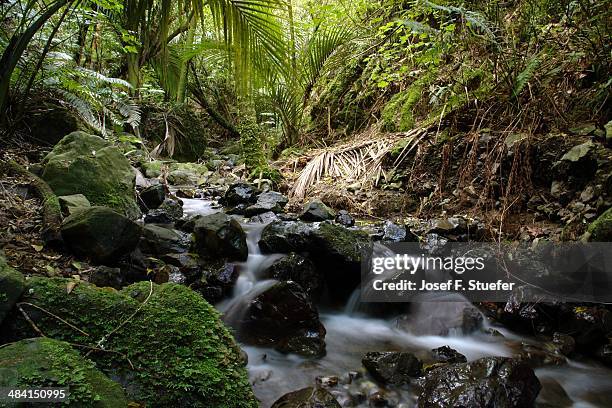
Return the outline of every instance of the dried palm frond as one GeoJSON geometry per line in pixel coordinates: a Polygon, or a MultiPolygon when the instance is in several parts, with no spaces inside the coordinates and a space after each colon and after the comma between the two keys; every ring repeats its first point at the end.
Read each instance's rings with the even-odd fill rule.
{"type": "Polygon", "coordinates": [[[378,185],[381,179],[387,179],[387,174],[382,165],[384,159],[400,139],[408,139],[408,142],[394,163],[394,167],[398,166],[408,155],[427,133],[425,129],[414,129],[406,133],[387,134],[383,137],[339,145],[334,148],[326,148],[309,161],[301,172],[290,193],[291,198],[304,199],[308,190],[326,176],[333,179],[350,180],[360,181],[363,185],[378,185]]]}

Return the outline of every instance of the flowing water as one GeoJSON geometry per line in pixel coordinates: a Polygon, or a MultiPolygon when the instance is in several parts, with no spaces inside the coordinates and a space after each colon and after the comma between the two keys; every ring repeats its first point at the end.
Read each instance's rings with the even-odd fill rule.
{"type": "MultiPolygon", "coordinates": [[[[399,350],[412,352],[419,356],[425,356],[433,348],[448,346],[465,355],[469,361],[486,356],[512,356],[510,344],[522,341],[534,341],[516,335],[500,327],[495,327],[503,336],[493,336],[480,333],[465,335],[452,330],[445,336],[435,335],[441,326],[456,318],[458,311],[462,310],[466,301],[460,298],[442,301],[431,299],[412,308],[407,321],[403,322],[403,330],[398,329],[395,319],[372,318],[360,312],[359,293],[355,292],[342,310],[321,310],[321,320],[327,331],[325,339],[327,355],[319,359],[307,359],[294,355],[287,355],[268,348],[242,346],[249,358],[248,369],[255,394],[260,399],[262,407],[268,407],[283,394],[314,384],[316,377],[337,376],[341,378],[360,369],[362,355],[369,351],[399,350]]],[[[540,407],[612,407],[612,371],[594,363],[580,363],[569,360],[566,365],[535,370],[543,386],[538,401],[540,407]]],[[[249,253],[247,261],[240,265],[240,275],[231,298],[217,305],[229,325],[238,320],[249,301],[272,285],[275,281],[262,279],[261,274],[267,266],[283,255],[262,255],[257,244],[265,225],[243,223],[247,236],[249,253]]],[[[184,200],[186,215],[207,214],[219,211],[212,202],[201,200],[184,200]]],[[[413,407],[416,400],[410,386],[386,390],[390,395],[402,401],[401,407],[413,407]]],[[[374,385],[368,381],[362,381],[360,385],[340,385],[336,387],[365,392],[364,387],[374,385]]],[[[368,407],[366,400],[360,407],[368,407]]]]}

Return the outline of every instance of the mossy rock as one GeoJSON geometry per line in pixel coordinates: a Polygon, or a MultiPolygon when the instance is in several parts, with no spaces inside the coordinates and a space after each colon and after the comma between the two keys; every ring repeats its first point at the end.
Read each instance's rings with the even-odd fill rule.
{"type": "Polygon", "coordinates": [[[587,231],[590,235],[589,240],[597,242],[612,242],[612,207],[606,211],[593,222],[589,226],[587,231]]]}
{"type": "Polygon", "coordinates": [[[141,215],[135,199],[135,174],[129,162],[118,148],[102,138],[82,132],[73,132],[63,138],[45,158],[43,162],[44,168],[42,178],[46,181],[57,196],[63,196],[77,194],[82,194],[94,205],[110,207],[133,219],[141,215]]]}
{"type": "MultiPolygon", "coordinates": [[[[220,321],[218,312],[197,294],[187,287],[171,283],[151,286],[149,282],[141,282],[125,288],[119,292],[108,288],[102,289],[81,281],[68,295],[66,289],[71,280],[57,278],[53,279],[35,277],[28,281],[23,301],[34,304],[64,319],[90,335],[86,336],[57,321],[57,319],[32,307],[27,309],[30,318],[47,336],[79,344],[94,345],[102,339],[105,352],[95,352],[90,355],[97,367],[124,386],[130,399],[143,403],[148,407],[191,407],[242,408],[258,406],[249,384],[241,353],[233,338],[220,321]]],[[[9,332],[25,338],[32,335],[31,325],[16,313],[9,332]]]]}
{"type": "Polygon", "coordinates": [[[5,317],[15,304],[23,292],[25,287],[25,280],[22,274],[8,266],[2,254],[0,254],[0,322],[1,324],[5,317]]]}
{"type": "MultiPolygon", "coordinates": [[[[96,369],[94,363],[80,356],[68,343],[48,338],[42,337],[22,340],[0,349],[0,387],[22,388],[55,387],[68,388],[68,398],[61,406],[76,407],[117,408],[127,407],[128,403],[124,391],[121,386],[96,369]]],[[[29,403],[7,405],[16,407],[29,406],[29,403]]]]}
{"type": "Polygon", "coordinates": [[[90,258],[94,261],[100,263],[116,261],[121,256],[127,254],[136,248],[142,233],[140,225],[133,221],[108,208],[96,206],[81,208],[65,219],[61,227],[61,234],[65,242],[75,254],[90,258]]]}

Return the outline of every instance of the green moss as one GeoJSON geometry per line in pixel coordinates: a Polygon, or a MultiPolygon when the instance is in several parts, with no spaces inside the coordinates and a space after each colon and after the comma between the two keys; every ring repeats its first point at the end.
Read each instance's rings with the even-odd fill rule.
{"type": "Polygon", "coordinates": [[[593,222],[589,225],[588,230],[590,234],[590,240],[597,242],[612,242],[612,207],[606,211],[593,222]]]}
{"type": "Polygon", "coordinates": [[[1,324],[7,314],[13,307],[23,292],[25,285],[25,280],[22,274],[8,266],[3,256],[0,253],[0,322],[1,324]]]}
{"type": "Polygon", "coordinates": [[[361,231],[355,231],[347,229],[338,225],[326,223],[321,223],[317,232],[317,235],[322,238],[322,242],[328,249],[330,253],[334,253],[342,256],[346,261],[353,262],[360,262],[363,249],[369,245],[370,241],[368,235],[361,231]]]}
{"type": "Polygon", "coordinates": [[[47,338],[37,338],[20,341],[0,349],[0,386],[15,388],[58,387],[69,389],[69,398],[61,406],[80,407],[115,408],[127,406],[128,402],[125,397],[122,387],[111,380],[94,367],[94,363],[83,358],[67,343],[47,338]]]}
{"type": "MultiPolygon", "coordinates": [[[[128,287],[119,292],[80,282],[68,296],[66,292],[67,279],[32,278],[29,282],[24,301],[38,305],[72,323],[90,335],[85,336],[45,314],[30,309],[30,316],[47,336],[75,343],[92,345],[104,338],[102,347],[113,352],[93,352],[91,357],[99,368],[126,386],[130,398],[143,402],[149,407],[187,406],[192,407],[257,407],[250,388],[239,350],[231,335],[220,321],[218,312],[197,294],[188,288],[174,284],[154,285],[152,295],[146,303],[142,304],[149,294],[149,282],[142,282],[128,287]],[[109,337],[105,338],[133,314],[131,319],[109,337]]],[[[25,336],[31,335],[30,325],[17,315],[14,332],[25,336]]]]}

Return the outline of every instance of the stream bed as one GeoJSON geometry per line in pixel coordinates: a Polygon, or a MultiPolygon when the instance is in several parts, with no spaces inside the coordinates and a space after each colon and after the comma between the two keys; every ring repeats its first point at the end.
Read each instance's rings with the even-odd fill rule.
{"type": "MultiPolygon", "coordinates": [[[[367,407],[372,406],[367,396],[378,391],[385,396],[387,407],[411,407],[416,405],[416,395],[410,386],[380,386],[364,375],[361,360],[364,354],[371,351],[409,351],[420,357],[441,346],[449,346],[466,356],[469,362],[485,356],[513,356],[517,344],[524,343],[538,344],[537,340],[517,335],[502,327],[486,327],[502,334],[497,336],[481,331],[468,335],[453,333],[443,336],[431,334],[440,323],[453,316],[467,300],[455,298],[450,301],[435,301],[420,303],[410,311],[409,323],[398,329],[396,317],[374,318],[360,311],[357,291],[343,308],[319,309],[321,321],[325,328],[326,356],[316,359],[308,359],[292,354],[284,354],[270,348],[241,345],[248,356],[248,371],[254,391],[262,407],[269,407],[283,394],[316,384],[318,378],[343,406],[367,407]]],[[[597,363],[568,360],[566,364],[536,369],[542,388],[537,401],[537,407],[612,407],[612,371],[597,363]]],[[[275,282],[261,278],[261,271],[283,255],[263,254],[259,251],[258,242],[265,224],[253,224],[239,218],[246,233],[249,252],[247,261],[239,265],[240,274],[232,296],[215,306],[224,314],[224,321],[231,327],[251,299],[275,282]]],[[[205,215],[221,211],[213,201],[183,198],[185,216],[205,215]]]]}

